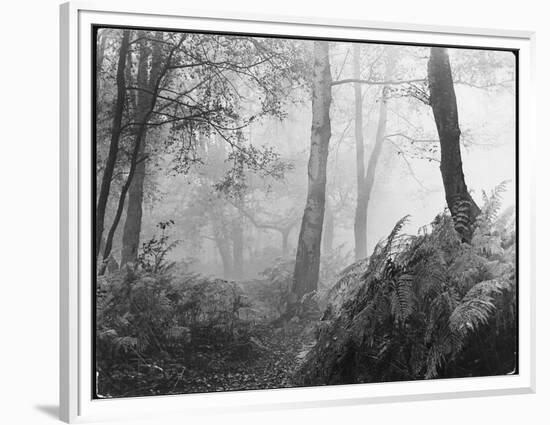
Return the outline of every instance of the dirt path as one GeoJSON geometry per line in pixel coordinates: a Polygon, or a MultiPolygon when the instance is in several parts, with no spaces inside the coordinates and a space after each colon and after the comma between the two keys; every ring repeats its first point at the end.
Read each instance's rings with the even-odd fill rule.
{"type": "Polygon", "coordinates": [[[290,387],[293,374],[300,362],[314,342],[312,328],[297,324],[289,324],[282,329],[269,326],[258,326],[254,329],[251,337],[245,344],[229,343],[223,347],[215,347],[208,345],[195,346],[191,352],[187,349],[175,350],[174,354],[165,359],[146,359],[136,360],[135,366],[119,365],[119,376],[112,376],[111,387],[117,392],[106,396],[120,397],[168,394],[176,394],[263,389],[290,387]]]}
{"type": "Polygon", "coordinates": [[[181,378],[181,385],[176,386],[176,392],[194,392],[244,390],[256,389],[279,388],[291,386],[291,378],[305,352],[311,345],[312,336],[302,326],[290,326],[285,329],[267,327],[256,330],[256,336],[252,337],[246,348],[240,353],[238,349],[232,353],[211,353],[212,359],[207,367],[191,371],[181,378]]]}

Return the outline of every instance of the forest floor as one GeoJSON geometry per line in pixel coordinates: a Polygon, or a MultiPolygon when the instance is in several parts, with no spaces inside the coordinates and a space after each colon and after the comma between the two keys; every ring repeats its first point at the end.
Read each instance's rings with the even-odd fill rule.
{"type": "Polygon", "coordinates": [[[303,358],[315,343],[314,330],[314,322],[290,322],[280,327],[269,324],[259,324],[252,328],[251,336],[241,343],[235,341],[198,344],[175,346],[162,358],[149,359],[136,357],[134,362],[119,365],[110,370],[117,370],[110,375],[108,387],[111,391],[103,393],[99,387],[98,396],[103,397],[127,397],[151,395],[197,393],[277,388],[289,387],[293,386],[291,378],[303,358]]]}

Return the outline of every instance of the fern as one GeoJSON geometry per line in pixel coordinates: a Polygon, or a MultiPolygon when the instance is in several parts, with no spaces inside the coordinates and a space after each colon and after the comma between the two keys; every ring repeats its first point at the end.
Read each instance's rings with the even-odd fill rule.
{"type": "Polygon", "coordinates": [[[409,220],[410,216],[406,215],[398,221],[384,242],[379,254],[381,258],[387,258],[396,252],[393,250],[399,247],[393,244],[399,241],[399,237],[403,228],[409,220]]]}
{"type": "Polygon", "coordinates": [[[497,280],[490,280],[481,282],[472,287],[464,297],[460,304],[454,310],[449,319],[449,328],[454,332],[465,333],[469,331],[474,331],[484,324],[487,324],[490,316],[495,311],[494,296],[501,294],[503,289],[508,289],[507,285],[502,283],[497,280]]]}
{"type": "Polygon", "coordinates": [[[125,352],[131,349],[135,349],[137,347],[138,343],[138,339],[136,337],[126,336],[117,337],[119,336],[113,338],[113,342],[115,346],[116,347],[125,352]]]}
{"type": "Polygon", "coordinates": [[[484,190],[482,193],[483,205],[480,216],[480,220],[484,220],[493,223],[497,218],[499,212],[502,206],[502,197],[507,188],[509,181],[507,180],[502,182],[493,189],[489,196],[484,190]]]}
{"type": "MultiPolygon", "coordinates": [[[[454,371],[457,364],[468,361],[477,342],[471,338],[482,334],[493,335],[497,331],[506,335],[506,340],[512,342],[515,322],[515,236],[513,220],[509,212],[506,219],[498,216],[501,195],[506,187],[502,183],[487,198],[471,244],[463,244],[455,228],[456,223],[449,214],[439,214],[430,226],[415,237],[400,234],[408,217],[400,220],[386,239],[378,243],[367,263],[356,263],[343,272],[335,288],[331,292],[338,301],[338,308],[325,316],[329,321],[317,344],[310,352],[297,375],[296,382],[302,384],[326,383],[328,370],[331,383],[349,383],[342,359],[349,363],[346,368],[354,370],[356,382],[374,382],[404,379],[429,379],[441,376],[454,376],[463,372],[454,371]],[[497,325],[486,326],[496,321],[497,325]]],[[[503,370],[510,370],[514,344],[508,344],[511,350],[497,356],[509,359],[503,370]]],[[[503,349],[493,343],[478,349],[494,352],[503,349]]]]}
{"type": "Polygon", "coordinates": [[[413,313],[414,307],[414,294],[412,288],[413,276],[407,274],[403,274],[397,279],[391,281],[391,289],[393,302],[395,306],[393,310],[396,317],[400,320],[405,320],[409,315],[413,313]]]}
{"type": "Polygon", "coordinates": [[[345,300],[352,297],[352,293],[356,293],[360,289],[360,285],[364,282],[360,279],[365,273],[369,263],[369,259],[362,259],[350,265],[340,273],[337,281],[327,292],[324,304],[331,307],[330,308],[324,318],[327,318],[338,313],[341,309],[345,300]]]}

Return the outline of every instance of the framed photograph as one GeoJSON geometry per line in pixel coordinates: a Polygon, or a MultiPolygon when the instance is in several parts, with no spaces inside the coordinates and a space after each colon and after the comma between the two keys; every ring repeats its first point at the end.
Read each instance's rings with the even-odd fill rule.
{"type": "Polygon", "coordinates": [[[150,5],[72,2],[61,5],[61,418],[69,423],[200,411],[277,408],[534,392],[534,160],[533,34],[529,32],[238,14],[192,13],[150,5]]]}

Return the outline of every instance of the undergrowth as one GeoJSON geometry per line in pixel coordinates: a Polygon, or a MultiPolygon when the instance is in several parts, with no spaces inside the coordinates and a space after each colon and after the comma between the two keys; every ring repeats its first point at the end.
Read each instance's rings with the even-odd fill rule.
{"type": "Polygon", "coordinates": [[[399,221],[387,239],[378,244],[372,256],[347,268],[328,294],[327,308],[319,324],[317,343],[305,359],[294,379],[296,385],[309,385],[427,379],[432,378],[507,374],[516,372],[516,279],[515,214],[511,208],[499,216],[500,197],[505,185],[500,185],[490,196],[484,195],[485,204],[479,217],[471,244],[462,243],[450,215],[446,213],[437,216],[431,225],[416,236],[402,235],[401,230],[408,217],[399,221]]]}

